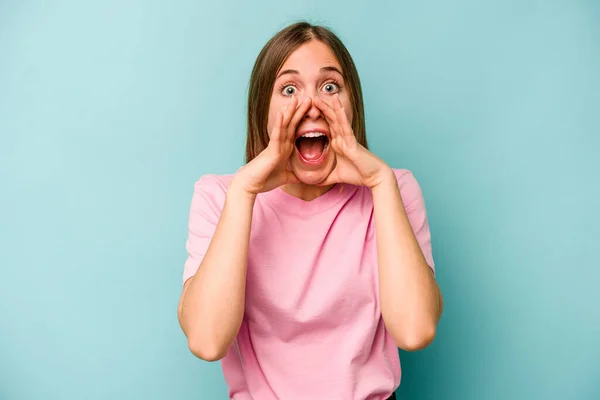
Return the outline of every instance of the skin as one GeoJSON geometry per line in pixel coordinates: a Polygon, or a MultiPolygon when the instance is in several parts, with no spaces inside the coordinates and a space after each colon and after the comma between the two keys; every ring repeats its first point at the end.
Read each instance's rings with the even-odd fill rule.
{"type": "Polygon", "coordinates": [[[337,183],[346,183],[368,187],[372,191],[377,242],[381,310],[385,326],[399,348],[410,351],[426,347],[434,338],[443,306],[441,293],[431,270],[427,264],[407,218],[395,175],[388,165],[357,142],[351,127],[352,116],[350,98],[344,87],[343,76],[331,69],[341,69],[331,50],[321,42],[312,41],[297,49],[282,66],[281,71],[289,71],[277,77],[272,95],[268,118],[269,144],[265,150],[237,172],[228,188],[224,207],[213,238],[196,275],[185,282],[178,309],[179,320],[193,355],[208,361],[215,361],[225,356],[239,330],[244,314],[245,298],[246,266],[253,208],[257,194],[279,188],[308,202],[324,193],[337,183]],[[297,133],[317,128],[326,130],[330,143],[328,153],[318,165],[309,165],[301,161],[294,144],[297,133]],[[332,80],[338,81],[339,85],[331,85],[332,80]]]}
{"type": "MultiPolygon", "coordinates": [[[[330,127],[321,108],[332,105],[333,97],[338,96],[344,108],[347,120],[351,122],[353,118],[350,95],[344,83],[341,66],[327,45],[319,41],[312,41],[299,48],[291,54],[281,68],[275,83],[271,98],[267,124],[270,137],[275,128],[277,121],[277,111],[301,104],[305,101],[310,101],[308,110],[299,123],[297,132],[316,130],[325,130],[331,141],[330,127]]],[[[324,182],[336,165],[336,156],[330,148],[323,163],[311,166],[301,162],[297,149],[293,150],[290,160],[291,171],[301,183],[283,185],[283,190],[305,200],[312,200],[330,189],[332,185],[315,186],[324,182]]]]}

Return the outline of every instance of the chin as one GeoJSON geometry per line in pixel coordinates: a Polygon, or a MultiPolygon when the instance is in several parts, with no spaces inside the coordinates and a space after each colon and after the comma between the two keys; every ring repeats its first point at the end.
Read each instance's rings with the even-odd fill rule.
{"type": "Polygon", "coordinates": [[[308,185],[317,185],[324,181],[327,177],[329,173],[318,171],[305,171],[301,170],[299,171],[295,171],[294,173],[301,183],[308,185]]]}

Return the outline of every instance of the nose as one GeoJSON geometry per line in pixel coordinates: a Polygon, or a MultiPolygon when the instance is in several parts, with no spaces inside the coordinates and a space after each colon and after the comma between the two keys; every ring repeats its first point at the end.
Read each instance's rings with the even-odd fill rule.
{"type": "MultiPolygon", "coordinates": [[[[306,113],[304,117],[304,119],[309,119],[316,120],[320,119],[324,117],[321,110],[317,107],[314,104],[314,100],[319,94],[313,91],[309,92],[311,93],[305,93],[306,97],[311,97],[312,101],[312,103],[309,109],[306,113]]],[[[301,99],[300,98],[297,100],[301,101],[305,99],[305,97],[301,99]]]]}
{"type": "Polygon", "coordinates": [[[314,105],[314,97],[310,96],[313,100],[313,101],[309,109],[306,113],[304,117],[304,119],[308,119],[317,120],[324,117],[320,109],[314,105]]]}

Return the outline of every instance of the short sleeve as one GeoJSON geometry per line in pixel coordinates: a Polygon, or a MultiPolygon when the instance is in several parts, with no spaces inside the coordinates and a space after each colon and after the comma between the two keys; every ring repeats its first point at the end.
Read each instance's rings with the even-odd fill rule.
{"type": "Polygon", "coordinates": [[[410,224],[427,263],[435,275],[435,268],[432,251],[431,236],[425,203],[421,187],[412,172],[405,170],[394,170],[400,190],[401,195],[410,224]]]}
{"type": "Polygon", "coordinates": [[[202,260],[206,253],[216,229],[223,207],[225,199],[226,189],[216,176],[212,175],[204,175],[195,183],[190,208],[188,226],[188,234],[186,244],[187,257],[184,264],[183,283],[196,274],[202,260]]]}

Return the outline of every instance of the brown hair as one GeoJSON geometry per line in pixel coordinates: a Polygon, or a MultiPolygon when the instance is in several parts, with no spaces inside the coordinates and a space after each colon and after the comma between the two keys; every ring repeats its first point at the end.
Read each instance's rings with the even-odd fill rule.
{"type": "Polygon", "coordinates": [[[341,66],[344,80],[349,92],[353,110],[352,128],[359,144],[367,147],[363,100],[360,82],[356,67],[348,51],[342,42],[332,31],[325,27],[312,25],[307,22],[298,22],[287,27],[275,34],[266,44],[258,55],[251,74],[248,97],[247,110],[247,127],[246,162],[250,161],[267,147],[269,140],[267,129],[268,114],[273,87],[277,74],[286,60],[297,48],[313,39],[318,40],[325,44],[331,49],[341,66]]]}

